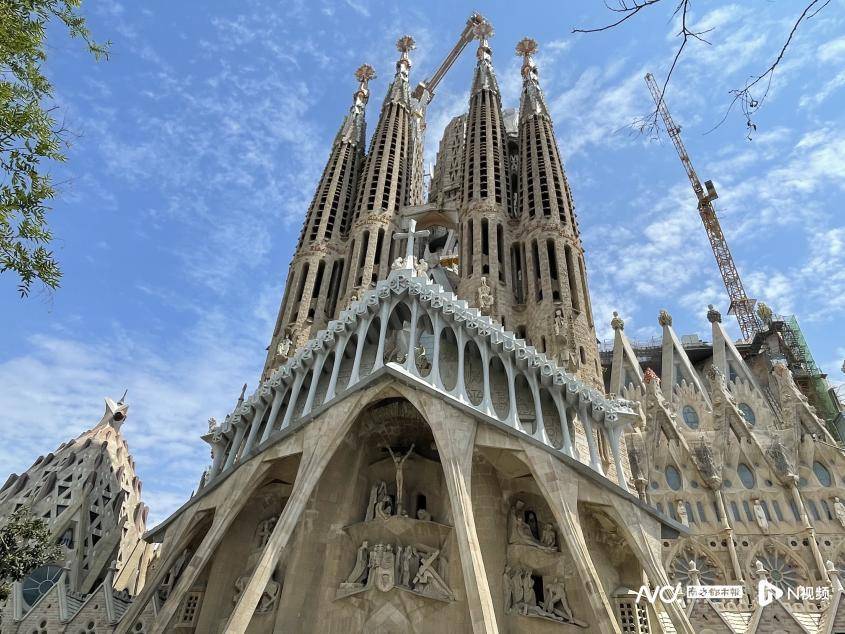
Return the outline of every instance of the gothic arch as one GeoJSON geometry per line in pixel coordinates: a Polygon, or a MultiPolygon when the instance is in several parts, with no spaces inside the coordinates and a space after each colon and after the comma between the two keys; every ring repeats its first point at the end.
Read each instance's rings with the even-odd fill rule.
{"type": "Polygon", "coordinates": [[[798,585],[808,585],[811,577],[805,564],[785,547],[771,539],[764,539],[757,544],[745,561],[746,570],[750,578],[754,578],[754,573],[756,569],[756,561],[761,561],[772,582],[780,586],[794,587],[798,585]]]}

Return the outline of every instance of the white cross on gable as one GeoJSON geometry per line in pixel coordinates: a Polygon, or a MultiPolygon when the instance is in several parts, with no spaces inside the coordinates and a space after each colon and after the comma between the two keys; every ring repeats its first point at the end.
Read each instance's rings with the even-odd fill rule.
{"type": "Polygon", "coordinates": [[[416,237],[426,237],[430,235],[430,231],[428,230],[415,231],[416,224],[416,220],[409,218],[406,232],[398,232],[393,235],[393,239],[397,240],[407,238],[405,261],[405,267],[411,267],[413,262],[414,248],[414,241],[416,237]]]}

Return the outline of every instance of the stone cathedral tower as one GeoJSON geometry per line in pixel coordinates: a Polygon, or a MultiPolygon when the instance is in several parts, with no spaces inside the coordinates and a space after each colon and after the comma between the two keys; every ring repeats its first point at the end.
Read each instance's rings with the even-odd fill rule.
{"type": "Polygon", "coordinates": [[[841,575],[845,573],[845,457],[795,386],[785,364],[770,362],[780,340],[774,331],[742,352],[727,340],[714,311],[713,349],[685,352],[663,313],[662,385],[652,369],[643,371],[617,316],[608,385],[603,385],[580,239],[571,195],[534,60],[537,44],[526,37],[515,49],[523,59],[519,111],[504,109],[492,64],[491,25],[474,13],[447,63],[473,38],[479,41],[467,112],[446,125],[425,203],[419,198],[418,176],[426,92],[410,91],[410,36],[398,40],[399,57],[367,154],[364,147],[364,110],[372,68],[358,69],[360,85],[307,213],[260,384],[252,394],[242,393],[222,425],[212,424],[203,438],[213,453],[198,490],[178,511],[144,536],[160,546],[156,568],[114,629],[115,633],[407,632],[677,634],[841,631],[845,616],[841,575]],[[830,582],[835,593],[828,603],[762,604],[753,595],[757,581],[830,582]],[[674,581],[739,583],[742,597],[717,605],[709,599],[669,600],[665,591],[674,581]],[[766,485],[757,492],[754,470],[766,485]]]}

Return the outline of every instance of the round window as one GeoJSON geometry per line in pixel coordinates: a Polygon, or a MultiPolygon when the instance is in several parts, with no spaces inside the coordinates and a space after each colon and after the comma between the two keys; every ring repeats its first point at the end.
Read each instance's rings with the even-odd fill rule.
{"type": "Polygon", "coordinates": [[[699,417],[696,411],[693,407],[689,405],[685,405],[682,410],[683,419],[685,423],[689,428],[693,429],[697,429],[699,426],[699,417]]]}
{"type": "Polygon", "coordinates": [[[53,565],[44,565],[35,570],[23,580],[22,587],[22,592],[23,598],[30,607],[53,586],[57,582],[61,575],[63,570],[61,567],[53,565]]]}
{"type": "Polygon", "coordinates": [[[742,483],[745,488],[750,489],[755,486],[755,478],[754,474],[747,464],[743,463],[739,463],[737,469],[737,473],[742,483]]]}
{"type": "Polygon", "coordinates": [[[754,426],[756,423],[756,417],[752,408],[748,404],[743,402],[738,405],[738,408],[749,425],[754,426]]]}
{"type": "Polygon", "coordinates": [[[665,470],[665,475],[667,482],[670,488],[677,491],[681,488],[682,482],[681,475],[677,468],[672,465],[668,465],[665,470]]]}
{"type": "Polygon", "coordinates": [[[819,482],[822,486],[829,487],[832,485],[832,477],[828,469],[824,465],[817,461],[813,463],[813,470],[819,482]]]}

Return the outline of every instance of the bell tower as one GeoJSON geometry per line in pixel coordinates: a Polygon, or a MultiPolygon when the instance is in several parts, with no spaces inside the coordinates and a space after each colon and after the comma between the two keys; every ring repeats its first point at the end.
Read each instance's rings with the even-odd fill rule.
{"type": "Polygon", "coordinates": [[[361,165],[364,159],[366,126],[365,109],[369,96],[368,82],[375,77],[374,69],[365,63],[354,73],[360,84],[353,97],[353,103],[335,138],[330,155],[305,219],[295,254],[290,266],[284,294],[265,363],[264,375],[284,361],[301,343],[308,340],[335,315],[341,290],[341,282],[348,265],[341,240],[344,228],[349,222],[353,210],[361,165]]]}
{"type": "Polygon", "coordinates": [[[389,86],[361,176],[356,207],[349,234],[348,257],[349,266],[344,285],[344,304],[352,297],[375,285],[376,281],[387,277],[393,248],[392,234],[396,229],[394,221],[401,207],[408,204],[414,147],[414,125],[409,86],[410,52],[416,46],[413,38],[407,35],[398,39],[397,48],[400,53],[393,82],[389,86]]]}
{"type": "Polygon", "coordinates": [[[538,48],[535,39],[525,38],[516,46],[516,53],[523,58],[521,73],[523,81],[518,121],[519,129],[519,187],[515,205],[521,233],[511,246],[512,262],[515,270],[513,292],[520,302],[525,304],[525,334],[539,351],[555,357],[586,381],[601,385],[601,372],[585,269],[584,256],[571,193],[565,175],[549,111],[539,84],[538,69],[533,57],[538,48]]]}
{"type": "Polygon", "coordinates": [[[510,303],[506,283],[508,277],[506,251],[507,247],[506,239],[510,193],[508,170],[507,142],[498,84],[492,64],[492,51],[488,42],[494,30],[488,21],[483,21],[473,26],[473,33],[479,42],[465,130],[462,200],[459,215],[461,235],[461,248],[459,294],[472,302],[479,293],[486,295],[483,311],[500,320],[508,311],[510,303]]]}

